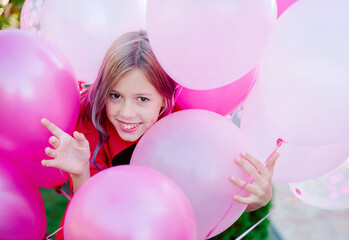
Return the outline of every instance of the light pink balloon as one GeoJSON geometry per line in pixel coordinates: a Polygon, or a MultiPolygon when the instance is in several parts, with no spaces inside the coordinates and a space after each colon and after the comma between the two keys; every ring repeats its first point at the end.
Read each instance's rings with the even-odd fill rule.
{"type": "Polygon", "coordinates": [[[25,0],[22,7],[20,19],[20,27],[21,29],[38,33],[40,32],[40,20],[43,6],[44,0],[25,0]]]}
{"type": "Polygon", "coordinates": [[[230,113],[242,104],[242,103],[247,96],[256,78],[256,67],[244,76],[238,80],[228,85],[219,88],[207,90],[193,90],[185,88],[181,91],[177,101],[178,105],[183,109],[198,109],[209,110],[217,113],[224,116],[230,113]]]}
{"type": "Polygon", "coordinates": [[[0,239],[12,240],[29,239],[43,239],[46,231],[46,218],[44,204],[39,189],[20,167],[15,162],[0,156],[0,235],[0,239]]]}
{"type": "Polygon", "coordinates": [[[100,239],[155,240],[194,240],[196,237],[196,225],[192,209],[188,201],[182,192],[172,181],[162,174],[151,169],[143,167],[126,165],[114,167],[103,171],[94,176],[80,188],[72,200],[67,211],[64,223],[64,238],[67,240],[83,239],[90,240],[100,239]]]}
{"type": "Polygon", "coordinates": [[[265,109],[268,120],[286,142],[304,146],[320,146],[349,140],[349,57],[349,35],[347,29],[349,29],[349,1],[345,0],[330,1],[326,0],[309,0],[295,2],[278,20],[268,45],[261,61],[259,79],[266,108],[265,109]]]}
{"type": "Polygon", "coordinates": [[[68,180],[69,176],[69,174],[56,168],[50,167],[43,167],[40,161],[18,161],[18,165],[19,163],[27,173],[36,184],[38,187],[45,188],[55,188],[64,184],[68,180]]]}
{"type": "MultiPolygon", "coordinates": [[[[326,173],[339,166],[349,155],[349,141],[339,143],[319,146],[318,147],[310,146],[301,146],[288,143],[284,143],[279,149],[280,156],[276,163],[273,177],[273,181],[289,182],[302,181],[314,178],[326,173]]],[[[273,126],[268,119],[266,115],[266,103],[261,92],[260,83],[257,82],[244,103],[241,120],[241,130],[247,144],[247,151],[262,161],[265,161],[267,158],[276,147],[276,140],[283,137],[273,126]]]]}
{"type": "Polygon", "coordinates": [[[168,74],[178,83],[189,89],[204,90],[225,86],[242,77],[255,67],[259,62],[276,20],[276,0],[219,0],[211,1],[189,0],[148,0],[146,16],[147,28],[151,45],[158,60],[168,74]]]}
{"type": "Polygon", "coordinates": [[[47,157],[43,149],[48,145],[48,139],[52,134],[40,123],[40,119],[44,117],[49,119],[65,131],[71,134],[75,126],[79,110],[79,95],[78,86],[73,72],[67,60],[54,45],[39,35],[31,32],[20,30],[2,30],[0,33],[0,70],[1,74],[0,79],[0,111],[1,115],[0,124],[0,153],[17,160],[31,160],[40,161],[47,157]]]}
{"type": "Polygon", "coordinates": [[[294,195],[303,202],[311,206],[323,209],[344,209],[349,208],[349,160],[347,159],[344,163],[337,168],[328,173],[321,176],[317,178],[302,182],[289,183],[289,185],[294,195]]]}
{"type": "Polygon", "coordinates": [[[57,45],[65,54],[71,63],[77,75],[77,79],[90,84],[95,81],[105,53],[116,38],[125,33],[132,31],[137,31],[145,28],[145,14],[146,0],[81,0],[52,0],[45,1],[41,18],[41,34],[57,45]]]}
{"type": "MultiPolygon", "coordinates": [[[[131,159],[131,164],[150,167],[163,173],[174,181],[183,191],[189,199],[194,211],[198,229],[197,239],[205,239],[206,235],[211,231],[228,210],[229,205],[233,202],[232,208],[227,216],[218,226],[211,236],[219,234],[235,222],[245,210],[246,205],[233,201],[233,197],[240,189],[228,179],[233,175],[246,181],[248,176],[233,160],[244,149],[239,129],[221,115],[205,110],[184,110],[169,115],[157,122],[152,128],[148,130],[138,143],[131,159]]],[[[246,191],[241,194],[246,196],[246,191]]]]}
{"type": "Polygon", "coordinates": [[[294,3],[298,0],[277,0],[277,13],[278,17],[286,10],[294,3]]]}

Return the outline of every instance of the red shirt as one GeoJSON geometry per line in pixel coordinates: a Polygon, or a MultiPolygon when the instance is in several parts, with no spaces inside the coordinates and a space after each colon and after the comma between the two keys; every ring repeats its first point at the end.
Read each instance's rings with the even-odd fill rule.
{"type": "MultiPolygon", "coordinates": [[[[125,141],[121,139],[116,130],[114,126],[113,126],[108,119],[104,127],[106,131],[110,137],[108,141],[104,144],[98,152],[96,159],[96,163],[101,169],[105,169],[112,166],[112,159],[119,153],[139,141],[131,142],[125,141]]],[[[96,129],[93,125],[91,121],[85,120],[79,118],[78,122],[75,129],[77,131],[84,134],[90,145],[90,151],[91,153],[90,158],[92,158],[94,152],[99,140],[99,135],[96,129]]],[[[91,176],[99,172],[98,168],[92,163],[90,163],[90,170],[91,176]]]]}

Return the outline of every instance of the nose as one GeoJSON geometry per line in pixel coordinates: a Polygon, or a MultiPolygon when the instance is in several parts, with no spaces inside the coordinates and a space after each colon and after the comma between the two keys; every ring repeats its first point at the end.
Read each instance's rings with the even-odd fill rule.
{"type": "Polygon", "coordinates": [[[135,107],[131,101],[124,101],[124,102],[121,107],[120,112],[120,116],[125,120],[129,120],[133,119],[136,115],[136,111],[135,107]]]}

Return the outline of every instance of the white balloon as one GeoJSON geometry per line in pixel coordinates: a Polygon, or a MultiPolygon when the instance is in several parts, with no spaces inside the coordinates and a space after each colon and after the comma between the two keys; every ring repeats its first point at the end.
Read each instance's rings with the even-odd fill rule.
{"type": "Polygon", "coordinates": [[[307,146],[316,146],[349,140],[349,53],[349,0],[305,0],[294,3],[278,20],[274,31],[261,63],[259,79],[266,108],[266,113],[268,120],[286,142],[307,146]]]}
{"type": "Polygon", "coordinates": [[[60,47],[70,61],[76,73],[78,80],[90,83],[94,82],[106,51],[117,37],[127,32],[145,29],[145,0],[130,0],[126,1],[122,0],[101,0],[97,1],[89,0],[46,0],[44,4],[41,20],[41,34],[50,40],[60,47]]]}
{"type": "MultiPolygon", "coordinates": [[[[319,146],[305,146],[295,145],[291,143],[283,143],[278,150],[280,156],[275,165],[273,181],[286,182],[303,181],[317,177],[328,172],[342,164],[349,155],[349,141],[319,146]]],[[[276,142],[278,138],[282,138],[281,132],[272,125],[270,120],[266,117],[266,102],[262,95],[260,87],[260,82],[257,82],[244,103],[241,120],[241,131],[245,139],[247,146],[247,151],[261,161],[265,161],[276,147],[276,142]]]]}

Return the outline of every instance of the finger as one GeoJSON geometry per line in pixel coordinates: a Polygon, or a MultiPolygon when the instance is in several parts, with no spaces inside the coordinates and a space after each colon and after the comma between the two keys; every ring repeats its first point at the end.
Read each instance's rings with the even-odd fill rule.
{"type": "Polygon", "coordinates": [[[277,159],[279,158],[280,154],[277,152],[275,152],[271,157],[267,163],[266,168],[271,174],[272,175],[274,171],[274,167],[277,159]]]}
{"type": "Polygon", "coordinates": [[[42,160],[41,162],[42,166],[47,167],[56,167],[56,162],[53,160],[42,160]]]}
{"type": "Polygon", "coordinates": [[[239,156],[238,156],[234,159],[237,164],[251,176],[257,171],[253,165],[252,165],[247,161],[239,156]]]}
{"type": "Polygon", "coordinates": [[[87,144],[86,143],[88,144],[87,140],[84,135],[85,134],[80,133],[76,131],[74,131],[73,136],[75,139],[76,141],[77,139],[78,146],[83,147],[87,144]]]}
{"type": "Polygon", "coordinates": [[[246,197],[242,197],[238,195],[234,195],[234,200],[235,200],[243,204],[248,204],[246,205],[250,204],[255,203],[255,201],[254,197],[250,195],[251,196],[246,197]]]}
{"type": "Polygon", "coordinates": [[[59,148],[60,144],[60,142],[58,138],[54,136],[52,136],[49,138],[49,142],[55,149],[59,148]]]}
{"type": "Polygon", "coordinates": [[[240,179],[233,176],[231,176],[230,179],[234,184],[241,188],[244,187],[243,189],[249,192],[250,193],[255,191],[253,190],[255,190],[253,185],[249,183],[244,186],[246,182],[240,179]]]}
{"type": "Polygon", "coordinates": [[[65,132],[55,125],[55,124],[44,118],[42,120],[41,118],[41,123],[54,135],[58,138],[60,139],[65,133],[65,132]]]}
{"type": "Polygon", "coordinates": [[[45,150],[45,152],[47,156],[52,158],[56,158],[57,155],[56,150],[52,149],[48,147],[46,147],[45,150]]]}
{"type": "Polygon", "coordinates": [[[265,167],[262,162],[261,162],[257,159],[251,155],[247,153],[243,152],[242,151],[241,156],[254,166],[256,170],[257,169],[261,174],[265,174],[267,173],[265,167]]]}

